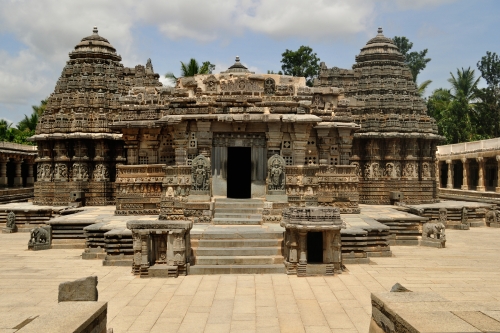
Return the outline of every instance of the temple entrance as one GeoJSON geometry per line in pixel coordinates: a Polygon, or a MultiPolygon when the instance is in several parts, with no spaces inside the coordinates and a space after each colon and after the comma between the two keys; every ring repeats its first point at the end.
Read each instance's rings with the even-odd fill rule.
{"type": "Polygon", "coordinates": [[[228,147],[227,170],[227,198],[251,198],[251,147],[228,147]]]}
{"type": "Polygon", "coordinates": [[[307,232],[307,263],[323,263],[323,232],[307,232]]]}

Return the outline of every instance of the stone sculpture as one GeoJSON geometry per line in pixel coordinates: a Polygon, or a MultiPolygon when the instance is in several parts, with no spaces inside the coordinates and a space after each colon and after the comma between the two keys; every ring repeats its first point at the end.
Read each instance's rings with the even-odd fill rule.
{"type": "Polygon", "coordinates": [[[445,233],[445,225],[440,222],[426,222],[423,226],[421,245],[423,246],[427,246],[440,248],[444,248],[446,240],[445,233]]]}
{"type": "Polygon", "coordinates": [[[439,222],[446,226],[447,224],[447,209],[445,208],[440,208],[439,211],[439,222]]]}
{"type": "Polygon", "coordinates": [[[3,228],[3,232],[6,233],[13,233],[17,231],[16,220],[16,216],[14,212],[12,211],[7,214],[7,215],[5,228],[3,228]]]}
{"type": "Polygon", "coordinates": [[[98,277],[96,276],[91,276],[83,278],[72,281],[63,282],[59,284],[58,298],[58,302],[90,301],[98,302],[98,289],[97,291],[98,277]]]}
{"type": "Polygon", "coordinates": [[[285,194],[285,166],[286,164],[283,158],[279,155],[276,154],[269,158],[268,163],[268,194],[285,194]]]}
{"type": "Polygon", "coordinates": [[[462,207],[461,214],[461,222],[459,226],[459,229],[464,230],[469,230],[470,226],[468,219],[468,211],[466,207],[462,207]]]}
{"type": "Polygon", "coordinates": [[[191,190],[197,193],[209,194],[210,186],[210,162],[206,157],[202,155],[198,155],[197,157],[192,160],[192,166],[191,171],[192,179],[191,186],[191,190]]]}
{"type": "Polygon", "coordinates": [[[30,239],[28,243],[28,249],[33,250],[43,250],[51,248],[51,226],[42,226],[35,228],[30,231],[30,239]]]}
{"type": "Polygon", "coordinates": [[[485,214],[485,221],[487,226],[492,227],[496,227],[496,228],[500,227],[500,224],[498,220],[500,219],[500,215],[498,210],[492,209],[485,214]]]}

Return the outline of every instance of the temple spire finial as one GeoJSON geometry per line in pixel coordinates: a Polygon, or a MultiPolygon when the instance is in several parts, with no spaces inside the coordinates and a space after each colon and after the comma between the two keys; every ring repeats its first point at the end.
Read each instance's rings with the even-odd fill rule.
{"type": "Polygon", "coordinates": [[[93,29],[93,34],[98,34],[98,30],[97,26],[94,26],[93,29]]]}
{"type": "Polygon", "coordinates": [[[382,27],[379,27],[378,30],[378,34],[382,34],[383,32],[383,31],[382,27]]]}

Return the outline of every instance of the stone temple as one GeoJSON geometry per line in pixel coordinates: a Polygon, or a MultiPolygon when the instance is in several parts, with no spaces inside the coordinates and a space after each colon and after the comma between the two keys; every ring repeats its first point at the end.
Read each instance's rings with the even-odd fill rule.
{"type": "Polygon", "coordinates": [[[436,201],[435,152],[437,143],[441,140],[434,120],[427,115],[424,102],[418,95],[410,73],[394,43],[380,31],[361,50],[352,69],[329,68],[323,63],[313,88],[306,86],[304,78],[273,74],[256,74],[249,71],[236,56],[235,64],[221,73],[179,78],[175,87],[163,87],[149,59],[146,66],[124,67],[114,47],[94,29],[93,34],[82,39],[70,54],[33,139],[38,144],[37,173],[34,203],[66,206],[71,200],[86,205],[116,205],[116,215],[159,214],[161,219],[173,220],[186,219],[195,222],[213,222],[214,198],[251,198],[265,201],[264,221],[280,221],[282,210],[289,206],[334,206],[344,213],[359,212],[358,203],[385,204],[400,200],[410,203],[431,203],[436,201]]]}

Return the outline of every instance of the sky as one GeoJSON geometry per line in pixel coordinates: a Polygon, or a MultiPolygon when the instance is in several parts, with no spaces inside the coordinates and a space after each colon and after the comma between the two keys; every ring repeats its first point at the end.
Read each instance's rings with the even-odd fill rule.
{"type": "Polygon", "coordinates": [[[368,40],[377,34],[377,28],[382,27],[386,37],[405,36],[414,44],[411,51],[420,51],[426,48],[431,61],[419,76],[417,81],[433,80],[426,94],[440,87],[449,88],[447,79],[461,67],[477,69],[476,64],[487,51],[500,53],[500,1],[496,0],[301,0],[35,0],[0,0],[0,118],[16,123],[32,111],[31,105],[37,105],[52,92],[70,53],[83,37],[91,35],[93,26],[97,26],[100,35],[108,39],[122,57],[124,66],[133,67],[138,64],[145,64],[150,57],[155,71],[161,75],[163,84],[169,84],[163,77],[167,71],[180,75],[180,61],[188,62],[190,58],[215,63],[217,74],[232,65],[236,55],[252,71],[259,73],[281,70],[281,54],[286,50],[296,50],[302,45],[310,46],[321,60],[329,67],[351,68],[355,61],[355,57],[368,40]]]}

